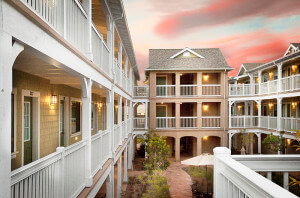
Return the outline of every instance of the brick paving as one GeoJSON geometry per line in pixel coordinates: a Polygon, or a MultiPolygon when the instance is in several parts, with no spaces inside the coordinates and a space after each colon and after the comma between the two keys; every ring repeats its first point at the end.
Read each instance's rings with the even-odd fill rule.
{"type": "Polygon", "coordinates": [[[181,169],[186,166],[184,165],[183,165],[179,162],[175,162],[173,157],[172,159],[171,157],[171,164],[165,172],[165,177],[169,180],[168,182],[170,186],[170,193],[172,198],[190,198],[192,197],[192,193],[191,188],[192,182],[190,176],[183,170],[181,169]]]}

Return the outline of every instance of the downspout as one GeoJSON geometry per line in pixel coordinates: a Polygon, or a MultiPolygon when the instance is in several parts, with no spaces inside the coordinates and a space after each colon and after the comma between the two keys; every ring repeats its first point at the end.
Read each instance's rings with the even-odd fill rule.
{"type": "MultiPolygon", "coordinates": [[[[226,73],[226,67],[225,70],[223,77],[224,75],[224,112],[226,116],[226,90],[227,92],[226,87],[226,81],[225,83],[226,77],[225,79],[226,73]]],[[[224,125],[223,129],[224,135],[226,131],[226,123],[225,125],[226,121],[226,119],[224,125]]],[[[226,142],[224,137],[224,144],[225,146],[225,142],[226,142]]]]}

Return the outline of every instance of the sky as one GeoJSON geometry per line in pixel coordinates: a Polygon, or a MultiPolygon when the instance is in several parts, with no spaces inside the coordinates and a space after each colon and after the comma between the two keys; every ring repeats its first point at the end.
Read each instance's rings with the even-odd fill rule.
{"type": "Polygon", "coordinates": [[[144,69],[148,67],[148,57],[149,49],[172,48],[176,48],[181,49],[185,47],[194,48],[220,48],[228,63],[232,67],[237,68],[229,73],[230,76],[235,76],[242,63],[265,63],[271,61],[284,55],[290,43],[296,42],[300,42],[300,0],[123,0],[126,14],[141,78],[142,82],[145,78],[144,69]]]}

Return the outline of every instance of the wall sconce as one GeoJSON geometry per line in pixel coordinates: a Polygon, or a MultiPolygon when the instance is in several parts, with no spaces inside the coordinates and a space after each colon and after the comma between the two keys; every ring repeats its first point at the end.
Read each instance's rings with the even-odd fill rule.
{"type": "Polygon", "coordinates": [[[209,75],[203,75],[203,79],[204,81],[208,81],[209,77],[209,75]]]}
{"type": "Polygon", "coordinates": [[[57,96],[56,95],[52,95],[51,98],[50,105],[54,105],[57,104],[57,96]]]}
{"type": "Polygon", "coordinates": [[[103,104],[104,103],[100,103],[99,106],[99,108],[102,108],[103,104]]]}
{"type": "Polygon", "coordinates": [[[180,74],[181,77],[183,74],[180,74]]]}
{"type": "Polygon", "coordinates": [[[78,139],[77,135],[75,138],[76,142],[78,139]]]}
{"type": "Polygon", "coordinates": [[[161,102],[162,105],[165,103],[161,102]]]}
{"type": "Polygon", "coordinates": [[[297,66],[298,65],[292,65],[292,71],[295,72],[296,72],[297,66]]]}
{"type": "Polygon", "coordinates": [[[287,139],[287,144],[290,145],[291,141],[291,139],[287,139]]]}
{"type": "Polygon", "coordinates": [[[204,140],[208,140],[208,136],[204,136],[203,139],[204,140]]]}
{"type": "Polygon", "coordinates": [[[118,105],[115,105],[115,108],[118,109],[118,105]]]}
{"type": "Polygon", "coordinates": [[[270,109],[274,106],[272,105],[274,104],[270,103],[268,104],[270,109]]]}
{"type": "Polygon", "coordinates": [[[258,109],[258,104],[256,104],[256,108],[258,109]]]}
{"type": "Polygon", "coordinates": [[[273,74],[273,72],[269,72],[269,78],[272,78],[273,74]]]}
{"type": "Polygon", "coordinates": [[[292,109],[296,109],[297,103],[298,102],[292,102],[292,109]]]}
{"type": "Polygon", "coordinates": [[[242,105],[238,105],[238,109],[239,111],[242,107],[242,105]]]}
{"type": "Polygon", "coordinates": [[[206,111],[207,111],[209,106],[207,105],[203,105],[203,110],[206,111]]]}

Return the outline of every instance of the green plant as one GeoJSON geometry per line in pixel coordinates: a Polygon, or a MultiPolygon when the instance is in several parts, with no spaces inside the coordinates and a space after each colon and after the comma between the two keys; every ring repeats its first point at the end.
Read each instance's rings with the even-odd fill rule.
{"type": "Polygon", "coordinates": [[[153,133],[153,137],[148,134],[147,133],[145,140],[144,138],[145,148],[145,152],[147,153],[146,158],[144,162],[144,166],[147,172],[147,174],[152,174],[154,169],[155,170],[157,169],[164,170],[170,165],[170,161],[167,159],[170,151],[170,147],[166,144],[166,138],[153,133]]]}
{"type": "Polygon", "coordinates": [[[148,175],[146,179],[144,181],[147,187],[146,186],[146,190],[142,195],[143,198],[169,198],[170,196],[169,191],[169,187],[170,187],[167,182],[167,180],[164,176],[163,178],[163,174],[161,170],[155,170],[152,175],[148,175]]]}
{"type": "Polygon", "coordinates": [[[240,135],[241,143],[242,147],[244,147],[248,145],[248,144],[255,143],[255,140],[253,136],[255,134],[251,133],[247,133],[246,130],[247,129],[240,129],[240,135]]]}
{"type": "Polygon", "coordinates": [[[279,152],[284,150],[286,147],[285,140],[282,138],[283,134],[284,133],[280,133],[280,136],[276,136],[271,133],[272,134],[268,134],[266,138],[264,139],[262,143],[263,143],[265,148],[272,151],[276,153],[280,153],[279,152]]]}

